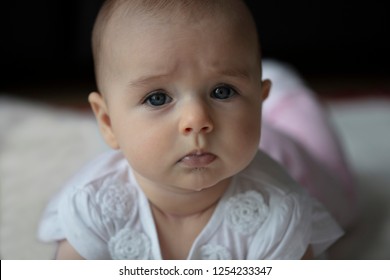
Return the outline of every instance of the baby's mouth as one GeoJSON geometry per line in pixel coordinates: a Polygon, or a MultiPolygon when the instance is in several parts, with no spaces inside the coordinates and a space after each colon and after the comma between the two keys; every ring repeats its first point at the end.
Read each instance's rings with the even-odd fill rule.
{"type": "Polygon", "coordinates": [[[205,152],[193,152],[183,157],[179,162],[190,168],[198,168],[205,167],[211,163],[217,158],[214,154],[205,152]]]}

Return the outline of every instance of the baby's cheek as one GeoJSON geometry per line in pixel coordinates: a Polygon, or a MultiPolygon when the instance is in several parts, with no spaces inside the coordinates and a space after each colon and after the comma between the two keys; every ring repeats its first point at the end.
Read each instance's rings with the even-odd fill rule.
{"type": "Polygon", "coordinates": [[[234,157],[242,159],[244,161],[251,159],[257,151],[260,139],[260,122],[250,118],[244,118],[238,123],[230,129],[233,135],[229,136],[232,141],[230,143],[232,150],[234,150],[234,157]]]}
{"type": "Polygon", "coordinates": [[[245,117],[240,123],[241,123],[237,129],[237,131],[241,131],[240,132],[241,137],[243,137],[242,142],[247,143],[247,145],[256,145],[260,138],[261,125],[260,118],[257,119],[253,117],[253,118],[249,117],[245,117]]]}
{"type": "Polygon", "coordinates": [[[163,139],[155,139],[152,137],[143,137],[139,136],[134,138],[132,147],[129,147],[131,154],[134,159],[134,160],[141,161],[147,161],[148,159],[152,159],[161,156],[162,150],[163,152],[165,148],[163,144],[163,139]]]}

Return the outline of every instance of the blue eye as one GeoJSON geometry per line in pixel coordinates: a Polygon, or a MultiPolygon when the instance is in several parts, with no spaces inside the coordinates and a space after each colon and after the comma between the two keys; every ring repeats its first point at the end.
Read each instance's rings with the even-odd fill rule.
{"type": "Polygon", "coordinates": [[[228,86],[219,86],[214,89],[211,94],[211,97],[222,100],[230,98],[237,94],[235,90],[232,87],[228,86]]]}
{"type": "Polygon", "coordinates": [[[172,98],[170,97],[166,94],[162,92],[155,92],[157,93],[153,93],[146,98],[144,102],[153,107],[157,107],[162,106],[172,101],[172,98]]]}

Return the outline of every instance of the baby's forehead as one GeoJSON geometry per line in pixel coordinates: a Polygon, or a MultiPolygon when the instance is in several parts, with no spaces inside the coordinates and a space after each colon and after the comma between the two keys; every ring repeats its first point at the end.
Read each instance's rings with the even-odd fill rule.
{"type": "Polygon", "coordinates": [[[252,15],[243,0],[139,0],[112,0],[107,2],[102,8],[96,21],[93,34],[93,48],[95,60],[101,55],[102,49],[106,49],[107,44],[112,46],[115,41],[119,37],[131,34],[137,34],[137,28],[142,29],[150,24],[156,25],[162,30],[165,28],[170,28],[169,24],[173,24],[183,29],[199,25],[203,28],[208,28],[203,25],[207,20],[207,24],[222,23],[224,31],[234,29],[246,37],[255,37],[258,44],[256,27],[252,15]]]}
{"type": "Polygon", "coordinates": [[[258,51],[260,49],[258,39],[255,23],[249,10],[243,0],[109,0],[100,11],[94,27],[92,45],[94,58],[96,79],[98,83],[104,76],[104,71],[106,63],[115,63],[112,59],[113,52],[116,53],[116,49],[127,45],[128,43],[135,44],[140,37],[138,35],[143,32],[148,32],[147,26],[152,25],[163,32],[174,25],[176,30],[190,32],[185,28],[199,26],[202,30],[207,29],[208,24],[219,23],[225,32],[233,31],[237,39],[243,44],[242,40],[255,45],[258,51]]]}
{"type": "Polygon", "coordinates": [[[147,0],[126,0],[128,1],[110,0],[111,5],[104,6],[101,13],[106,15],[101,21],[102,29],[106,29],[109,27],[118,28],[121,24],[131,22],[135,25],[158,21],[164,23],[172,23],[179,22],[184,25],[189,24],[193,25],[205,19],[211,21],[225,19],[227,23],[237,23],[238,20],[241,23],[254,24],[252,16],[243,0],[147,0]]]}

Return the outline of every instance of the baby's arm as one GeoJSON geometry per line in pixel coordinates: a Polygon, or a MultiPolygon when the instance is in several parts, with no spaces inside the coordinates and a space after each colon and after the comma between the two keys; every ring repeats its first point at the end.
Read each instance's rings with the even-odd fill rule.
{"type": "Polygon", "coordinates": [[[63,240],[58,243],[58,245],[56,255],[55,259],[56,258],[58,260],[84,260],[84,259],[70,244],[66,239],[63,240]]]}
{"type": "Polygon", "coordinates": [[[313,251],[311,245],[309,245],[305,253],[302,258],[302,260],[305,260],[314,259],[313,251]]]}

